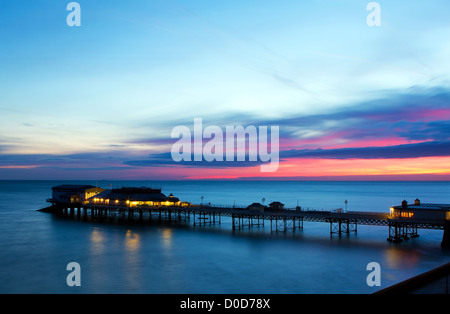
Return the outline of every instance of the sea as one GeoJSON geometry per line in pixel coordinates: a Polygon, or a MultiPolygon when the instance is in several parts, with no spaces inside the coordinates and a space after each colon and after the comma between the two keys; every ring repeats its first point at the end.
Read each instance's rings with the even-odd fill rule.
{"type": "Polygon", "coordinates": [[[0,181],[0,293],[5,294],[326,294],[370,294],[450,262],[450,251],[441,249],[442,230],[419,230],[420,237],[396,244],[386,241],[389,227],[358,225],[357,234],[330,236],[330,224],[317,222],[304,222],[303,230],[275,232],[270,227],[270,223],[249,229],[232,230],[231,220],[223,217],[220,225],[194,226],[192,221],[172,223],[158,222],[143,224],[111,223],[64,218],[37,210],[49,206],[46,200],[51,197],[51,187],[62,184],[92,184],[108,189],[125,186],[161,188],[166,195],[173,194],[183,201],[226,206],[246,206],[256,202],[268,204],[274,201],[282,202],[288,208],[302,207],[320,210],[341,209],[351,211],[388,212],[391,206],[400,204],[405,199],[412,203],[417,197],[424,203],[450,203],[450,182],[335,182],[239,181],[88,181],[0,181]],[[380,265],[380,287],[367,284],[372,270],[366,266],[374,262],[380,265]],[[68,284],[75,268],[68,267],[70,263],[77,263],[78,286],[68,284]]]}

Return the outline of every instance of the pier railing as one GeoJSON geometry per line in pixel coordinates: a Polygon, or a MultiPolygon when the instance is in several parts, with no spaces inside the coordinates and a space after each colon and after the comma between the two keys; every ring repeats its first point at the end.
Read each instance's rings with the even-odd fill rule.
{"type": "Polygon", "coordinates": [[[336,210],[332,210],[309,208],[303,208],[302,210],[290,209],[279,209],[267,207],[262,210],[254,210],[239,206],[211,205],[191,205],[186,207],[176,206],[131,206],[110,205],[94,203],[95,204],[83,204],[82,206],[88,208],[99,208],[111,211],[130,211],[137,212],[141,211],[153,213],[164,211],[169,211],[173,213],[181,212],[189,214],[219,215],[231,217],[236,216],[240,216],[252,219],[288,219],[286,220],[300,219],[308,221],[323,222],[329,222],[343,220],[347,220],[356,223],[370,225],[388,225],[389,213],[371,212],[345,212],[336,210]]]}

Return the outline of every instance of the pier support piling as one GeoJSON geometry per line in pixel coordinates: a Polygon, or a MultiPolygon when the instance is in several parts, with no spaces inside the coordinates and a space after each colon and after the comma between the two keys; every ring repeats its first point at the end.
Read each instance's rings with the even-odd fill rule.
{"type": "Polygon", "coordinates": [[[405,240],[409,240],[410,238],[414,238],[419,237],[418,232],[418,228],[416,224],[407,223],[401,222],[389,222],[389,236],[387,240],[391,242],[398,243],[399,243],[405,240]]]}
{"type": "Polygon", "coordinates": [[[357,233],[357,222],[349,219],[331,219],[330,222],[330,236],[333,236],[333,234],[338,234],[340,237],[343,233],[344,234],[350,235],[351,232],[357,233]]]}

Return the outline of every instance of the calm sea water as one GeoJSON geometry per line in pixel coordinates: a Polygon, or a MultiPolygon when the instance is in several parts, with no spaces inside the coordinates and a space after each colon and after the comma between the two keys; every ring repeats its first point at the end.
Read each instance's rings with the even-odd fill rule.
{"type": "MultiPolygon", "coordinates": [[[[303,231],[272,234],[268,223],[264,228],[232,232],[230,220],[223,219],[221,226],[195,227],[188,225],[156,225],[134,226],[75,221],[36,211],[47,206],[45,200],[51,196],[51,187],[63,183],[81,183],[73,181],[0,181],[0,293],[244,293],[257,294],[261,293],[290,294],[315,293],[371,293],[381,288],[370,288],[366,283],[368,262],[378,262],[382,268],[382,288],[389,286],[442,265],[450,261],[450,252],[441,250],[440,245],[443,231],[419,230],[421,237],[399,244],[387,243],[388,227],[359,226],[357,235],[329,238],[329,224],[305,222],[303,231]],[[66,267],[72,261],[81,265],[81,287],[68,287],[66,283],[67,272],[66,267]]],[[[327,209],[344,207],[344,200],[348,200],[348,210],[388,212],[391,205],[397,205],[404,199],[412,201],[418,197],[424,202],[450,203],[450,182],[181,182],[83,181],[87,184],[97,184],[105,188],[121,186],[144,186],[161,187],[166,194],[172,193],[184,201],[199,203],[204,195],[204,203],[231,205],[248,205],[266,198],[264,202],[281,201],[288,207],[302,206],[327,209]]]]}

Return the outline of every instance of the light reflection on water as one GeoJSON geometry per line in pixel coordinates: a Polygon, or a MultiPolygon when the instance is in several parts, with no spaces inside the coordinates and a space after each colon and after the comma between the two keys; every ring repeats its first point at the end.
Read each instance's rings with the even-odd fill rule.
{"type": "Polygon", "coordinates": [[[421,256],[417,251],[408,251],[400,249],[397,247],[388,247],[386,250],[386,257],[387,267],[398,270],[411,269],[415,268],[419,265],[421,256]]]}
{"type": "Polygon", "coordinates": [[[92,251],[91,249],[92,254],[97,255],[99,255],[103,253],[104,249],[104,245],[103,241],[104,241],[103,235],[99,229],[98,228],[94,228],[92,231],[91,236],[91,245],[92,251]]]}
{"type": "Polygon", "coordinates": [[[127,230],[125,236],[126,241],[125,242],[127,251],[131,253],[136,252],[140,247],[140,238],[139,234],[136,233],[131,231],[132,230],[127,230]]]}
{"type": "Polygon", "coordinates": [[[163,232],[162,236],[163,242],[163,246],[169,251],[171,249],[172,233],[172,229],[168,228],[169,229],[164,229],[163,232]]]}

